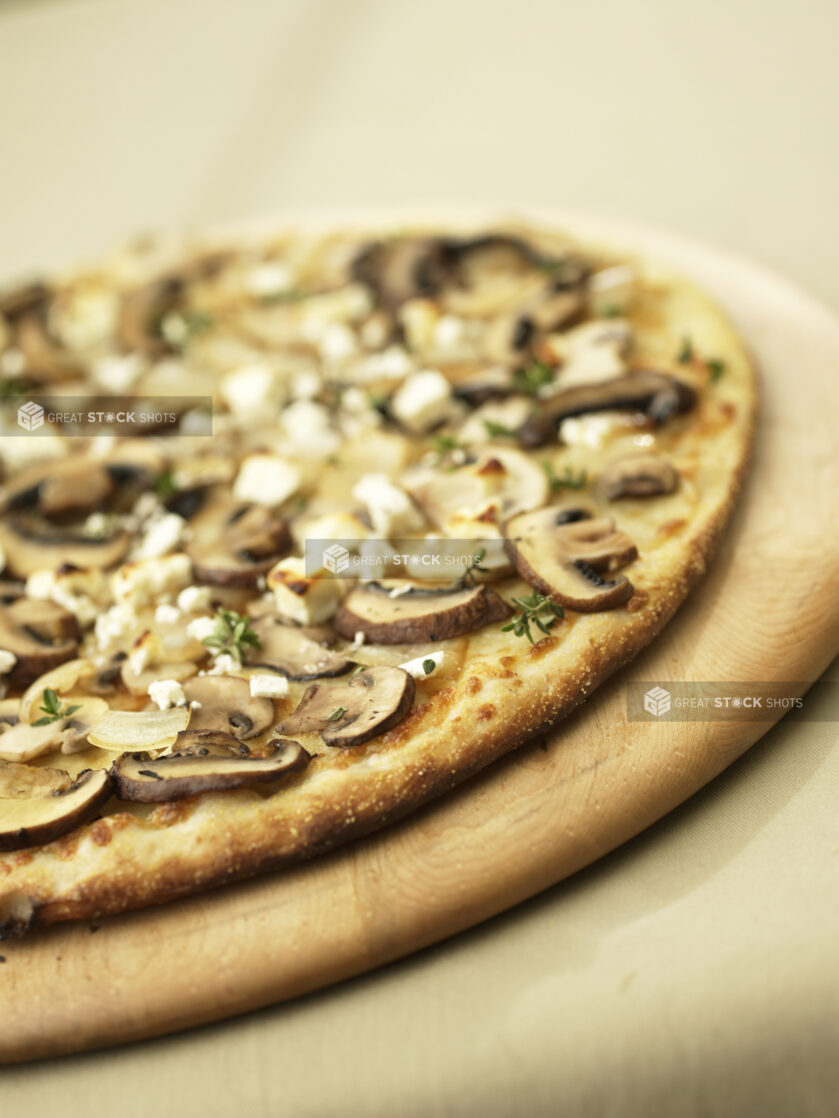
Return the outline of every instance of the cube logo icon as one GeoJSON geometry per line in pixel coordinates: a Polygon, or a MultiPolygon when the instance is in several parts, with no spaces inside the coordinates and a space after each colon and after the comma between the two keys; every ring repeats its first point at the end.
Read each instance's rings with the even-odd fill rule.
{"type": "Polygon", "coordinates": [[[644,694],[644,709],[649,713],[659,718],[671,710],[671,695],[667,690],[657,685],[644,694]]]}
{"type": "Polygon", "coordinates": [[[335,574],[339,574],[349,567],[349,551],[344,547],[339,544],[334,544],[323,551],[322,555],[324,568],[329,571],[335,574]]]}
{"type": "Polygon", "coordinates": [[[36,403],[30,401],[18,408],[17,417],[18,425],[28,431],[34,431],[40,428],[44,423],[44,408],[36,403]]]}

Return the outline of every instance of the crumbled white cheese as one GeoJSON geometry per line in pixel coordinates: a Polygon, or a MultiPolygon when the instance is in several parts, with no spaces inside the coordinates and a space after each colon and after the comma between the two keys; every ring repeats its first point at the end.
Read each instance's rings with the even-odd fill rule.
{"type": "Polygon", "coordinates": [[[368,288],[360,284],[353,283],[333,291],[308,297],[301,305],[301,332],[306,339],[316,341],[331,322],[355,323],[365,318],[373,309],[372,295],[368,288]]]}
{"type": "Polygon", "coordinates": [[[181,612],[179,608],[167,603],[162,603],[155,609],[155,622],[162,625],[175,625],[181,620],[181,612]]]}
{"type": "Polygon", "coordinates": [[[181,706],[186,704],[186,696],[183,688],[177,680],[168,679],[156,681],[150,684],[147,692],[152,701],[163,711],[173,707],[181,706]]]}
{"type": "Polygon", "coordinates": [[[345,512],[339,512],[320,515],[305,522],[300,532],[301,541],[316,540],[323,541],[348,540],[360,540],[370,537],[370,530],[357,515],[345,512]]]}
{"type": "Polygon", "coordinates": [[[217,655],[211,668],[199,673],[201,675],[231,675],[240,670],[240,665],[234,657],[227,653],[222,653],[217,655]]]}
{"type": "Polygon", "coordinates": [[[292,375],[290,386],[290,395],[292,400],[310,400],[317,396],[324,384],[320,375],[315,369],[303,369],[292,375]]]}
{"type": "Polygon", "coordinates": [[[159,601],[162,597],[176,595],[193,581],[191,560],[183,552],[170,555],[128,563],[120,567],[111,577],[111,588],[115,598],[130,605],[136,610],[159,601]]]}
{"type": "Polygon", "coordinates": [[[391,410],[396,419],[411,432],[418,433],[425,432],[445,419],[451,413],[453,400],[451,386],[443,374],[436,370],[428,369],[411,374],[398,389],[391,400],[391,410]]]}
{"type": "Polygon", "coordinates": [[[416,298],[404,302],[399,311],[399,318],[408,347],[413,352],[422,354],[428,352],[434,344],[435,330],[440,318],[440,312],[430,299],[416,298]]]}
{"type": "Polygon", "coordinates": [[[96,619],[94,630],[99,648],[104,650],[119,642],[137,624],[137,620],[133,612],[123,604],[118,604],[99,614],[96,619]]]}
{"type": "Polygon", "coordinates": [[[115,518],[113,514],[98,512],[93,512],[87,517],[82,528],[83,535],[89,538],[98,539],[103,539],[110,535],[115,523],[115,518]]]}
{"type": "Polygon", "coordinates": [[[115,330],[120,308],[120,300],[116,291],[104,286],[83,283],[54,302],[50,311],[50,329],[68,349],[79,351],[89,350],[106,342],[115,330]]]}
{"type": "Polygon", "coordinates": [[[267,261],[254,266],[244,276],[244,285],[247,292],[258,298],[268,298],[288,292],[294,286],[294,277],[292,271],[286,263],[278,261],[267,261]]]}
{"type": "Polygon", "coordinates": [[[237,368],[223,377],[219,385],[220,395],[233,415],[240,419],[253,419],[279,403],[281,393],[279,380],[275,371],[266,364],[254,363],[237,368]]]}
{"type": "Polygon", "coordinates": [[[182,542],[187,532],[187,523],[184,518],[174,513],[166,513],[158,518],[151,521],[144,535],[133,552],[134,558],[142,560],[161,557],[175,550],[182,542]]]}
{"type": "Polygon", "coordinates": [[[100,569],[49,569],[33,572],[28,578],[26,584],[26,594],[33,598],[52,601],[73,613],[83,628],[92,625],[110,599],[107,578],[100,569]]]}
{"type": "Polygon", "coordinates": [[[155,634],[147,630],[138,639],[132,647],[127,659],[127,665],[130,671],[138,675],[146,670],[157,658],[160,652],[160,644],[155,634]]]}
{"type": "Polygon", "coordinates": [[[423,526],[424,518],[405,491],[396,485],[384,473],[370,473],[362,476],[352,490],[353,497],[364,504],[368,512],[375,531],[386,538],[409,534],[423,526]]]}
{"type": "Polygon", "coordinates": [[[4,649],[0,649],[0,677],[9,674],[14,668],[17,663],[17,657],[11,651],[4,649]]]}
{"type": "Polygon", "coordinates": [[[562,333],[549,336],[548,343],[552,351],[563,363],[558,377],[540,391],[540,396],[547,396],[576,384],[593,383],[614,377],[624,372],[626,367],[624,359],[632,337],[631,326],[623,319],[608,318],[582,324],[562,333]]]}
{"type": "Polygon", "coordinates": [[[252,675],[249,681],[251,697],[281,698],[287,695],[289,690],[288,680],[283,676],[265,673],[252,675]]]}
{"type": "Polygon", "coordinates": [[[596,315],[604,315],[627,312],[635,298],[637,287],[637,277],[635,272],[629,265],[616,265],[594,273],[589,277],[588,284],[589,306],[592,313],[596,315]]]}
{"type": "Polygon", "coordinates": [[[146,366],[144,361],[137,353],[122,355],[108,355],[95,362],[92,367],[93,377],[97,384],[110,393],[118,394],[127,392],[144,371],[146,366]]]}
{"type": "Polygon", "coordinates": [[[233,495],[237,500],[257,503],[269,506],[279,506],[296,493],[302,482],[300,470],[280,456],[269,454],[252,454],[243,459],[233,489],[233,495]]]}
{"type": "Polygon", "coordinates": [[[428,677],[443,661],[445,657],[445,651],[438,651],[411,660],[400,664],[399,667],[410,675],[416,680],[422,680],[428,677]],[[429,665],[428,670],[425,668],[429,665]]]}
{"type": "Polygon", "coordinates": [[[212,593],[209,586],[188,586],[177,595],[177,606],[180,611],[188,613],[194,613],[211,609],[212,593]]]}
{"type": "Polygon", "coordinates": [[[433,347],[442,356],[452,356],[461,353],[468,338],[466,324],[463,319],[451,314],[445,314],[439,318],[434,328],[433,337],[433,347]]]}
{"type": "Polygon", "coordinates": [[[212,617],[199,617],[189,622],[186,629],[188,636],[198,641],[202,642],[206,639],[213,636],[216,630],[216,620],[212,617]]]}
{"type": "Polygon", "coordinates": [[[299,399],[288,405],[282,412],[281,420],[286,449],[296,457],[311,459],[326,459],[335,452],[340,444],[341,438],[338,432],[332,429],[330,413],[323,405],[309,399],[299,399]]]}
{"type": "Polygon", "coordinates": [[[358,340],[352,329],[344,323],[334,322],[327,325],[318,339],[317,345],[320,356],[326,364],[333,367],[341,365],[359,352],[358,340]]]}
{"type": "Polygon", "coordinates": [[[394,344],[383,350],[363,357],[352,363],[350,370],[353,379],[360,382],[366,382],[392,379],[397,380],[402,379],[412,372],[415,366],[413,360],[402,346],[394,344]]]}
{"type": "Polygon", "coordinates": [[[602,415],[594,414],[576,417],[571,417],[562,421],[559,428],[561,441],[568,446],[577,446],[598,449],[602,447],[608,438],[618,430],[625,430],[625,425],[620,417],[606,414],[602,415]]]}
{"type": "Polygon", "coordinates": [[[276,564],[268,574],[267,583],[273,594],[277,610],[285,616],[301,624],[319,624],[327,620],[333,615],[346,591],[342,580],[306,575],[304,559],[295,557],[289,557],[276,564]]]}

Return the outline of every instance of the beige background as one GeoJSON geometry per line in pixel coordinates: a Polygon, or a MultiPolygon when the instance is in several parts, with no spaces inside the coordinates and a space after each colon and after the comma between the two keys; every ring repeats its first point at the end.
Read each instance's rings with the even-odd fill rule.
{"type": "MultiPolygon", "coordinates": [[[[203,223],[309,205],[493,203],[561,206],[637,218],[703,236],[770,263],[839,309],[839,163],[835,142],[839,79],[835,58],[839,15],[826,3],[603,2],[336,0],[306,3],[65,1],[0,5],[0,246],[0,273],[7,275],[88,254],[137,229],[203,223]]],[[[118,1110],[129,1118],[151,1113],[349,1116],[514,1114],[829,1115],[838,1089],[839,722],[780,727],[702,795],[617,854],[517,910],[435,950],[302,1002],[180,1037],[1,1074],[0,1105],[4,1113],[69,1116],[118,1110]]]]}

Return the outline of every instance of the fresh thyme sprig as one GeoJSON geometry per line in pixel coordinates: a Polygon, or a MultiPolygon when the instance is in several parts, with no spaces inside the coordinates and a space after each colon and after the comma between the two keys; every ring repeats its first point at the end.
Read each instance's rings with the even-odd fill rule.
{"type": "Polygon", "coordinates": [[[34,726],[44,726],[68,717],[80,709],[80,704],[71,705],[63,709],[55,690],[47,688],[42,693],[42,704],[39,708],[45,715],[33,723],[34,726]]]}
{"type": "Polygon", "coordinates": [[[571,467],[566,467],[561,476],[557,475],[552,464],[548,461],[543,461],[542,465],[547,477],[552,493],[564,489],[579,490],[585,487],[588,482],[587,470],[582,469],[575,473],[571,467]]]}
{"type": "Polygon", "coordinates": [[[501,632],[512,631],[516,637],[526,636],[531,645],[535,642],[530,627],[532,623],[543,633],[547,635],[560,618],[564,617],[564,608],[542,593],[534,591],[531,595],[512,599],[512,603],[517,609],[517,613],[506,625],[502,626],[501,632]]]}
{"type": "Polygon", "coordinates": [[[514,385],[519,391],[532,396],[538,395],[540,389],[554,380],[554,370],[548,365],[536,359],[528,365],[516,370],[514,374],[514,385]]]}
{"type": "Polygon", "coordinates": [[[481,547],[474,553],[459,582],[462,587],[475,585],[475,571],[485,572],[489,569],[481,565],[486,557],[486,549],[481,547]]]}
{"type": "Polygon", "coordinates": [[[240,615],[233,611],[219,608],[217,612],[215,632],[210,636],[202,639],[202,643],[209,648],[214,649],[216,655],[226,654],[232,657],[237,664],[241,666],[244,652],[249,648],[261,648],[260,638],[250,627],[250,618],[246,615],[240,615]]]}
{"type": "Polygon", "coordinates": [[[518,434],[517,431],[501,423],[486,419],[483,422],[488,435],[492,438],[503,437],[516,438],[518,434]]]}

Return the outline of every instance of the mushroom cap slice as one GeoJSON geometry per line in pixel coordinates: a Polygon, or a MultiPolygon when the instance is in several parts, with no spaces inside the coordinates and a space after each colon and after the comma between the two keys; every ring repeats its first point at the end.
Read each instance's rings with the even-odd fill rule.
{"type": "Polygon", "coordinates": [[[6,554],[9,568],[19,577],[27,577],[37,571],[70,565],[82,568],[108,569],[120,562],[127,553],[131,543],[131,537],[128,532],[120,530],[103,539],[88,537],[73,531],[46,524],[28,513],[7,514],[0,522],[0,544],[6,554]]]}
{"type": "Polygon", "coordinates": [[[414,643],[447,639],[480,629],[496,621],[504,620],[511,615],[511,609],[498,595],[484,584],[450,590],[415,588],[395,597],[377,583],[367,583],[354,588],[341,604],[333,621],[336,631],[347,639],[353,639],[356,633],[363,632],[370,641],[381,644],[414,643]]]}
{"type": "Polygon", "coordinates": [[[117,325],[117,339],[126,351],[143,353],[149,356],[160,356],[169,351],[170,347],[159,332],[159,325],[166,312],[174,307],[181,293],[183,285],[180,277],[163,274],[126,293],[123,298],[117,325]]]}
{"type": "Polygon", "coordinates": [[[4,762],[29,762],[48,753],[57,751],[62,745],[65,722],[60,719],[42,726],[37,726],[19,721],[0,734],[0,758],[4,762]]]}
{"type": "Polygon", "coordinates": [[[301,629],[285,623],[278,615],[265,614],[252,621],[252,628],[259,638],[260,648],[247,651],[247,667],[258,667],[275,671],[292,680],[311,680],[319,678],[340,676],[350,669],[353,662],[344,656],[325,647],[301,629]]]}
{"type": "Polygon", "coordinates": [[[150,803],[166,802],[201,793],[234,789],[254,783],[274,781],[281,777],[300,772],[309,764],[310,756],[296,741],[276,739],[272,756],[256,758],[238,756],[178,754],[152,760],[135,755],[124,755],[113,764],[111,772],[116,788],[116,794],[121,800],[150,803]]]}
{"type": "Polygon", "coordinates": [[[586,516],[567,519],[568,510],[551,507],[513,517],[505,526],[505,544],[519,575],[533,587],[562,605],[580,612],[596,612],[613,608],[628,600],[634,592],[632,584],[623,574],[608,580],[599,573],[613,571],[637,558],[636,544],[608,518],[586,516]]]}
{"type": "Polygon", "coordinates": [[[258,736],[271,727],[275,717],[275,708],[272,699],[251,696],[248,680],[237,676],[216,676],[207,675],[194,677],[182,684],[188,703],[197,702],[202,706],[193,709],[190,721],[190,731],[211,730],[228,732],[242,742],[258,736]]]}
{"type": "Polygon", "coordinates": [[[73,779],[67,772],[0,762],[0,851],[20,849],[52,841],[90,819],[108,799],[112,785],[110,774],[105,770],[85,770],[73,779]]]}
{"type": "Polygon", "coordinates": [[[553,396],[523,424],[518,433],[520,441],[526,446],[540,446],[556,437],[558,424],[564,419],[585,414],[613,410],[632,410],[643,413],[659,426],[676,414],[690,410],[696,402],[696,392],[690,385],[668,374],[651,370],[634,370],[623,375],[606,380],[569,387],[553,396]]]}
{"type": "Polygon", "coordinates": [[[60,606],[27,598],[20,598],[8,605],[0,607],[0,648],[12,652],[18,661],[7,677],[11,686],[24,688],[46,672],[75,657],[77,650],[77,628],[75,618],[60,606]]]}
{"type": "Polygon", "coordinates": [[[366,245],[353,260],[350,270],[352,279],[368,286],[374,291],[378,302],[382,307],[393,310],[408,299],[433,293],[436,286],[436,277],[441,264],[441,242],[434,238],[407,238],[401,237],[388,241],[379,241],[366,245]]]}
{"type": "Polygon", "coordinates": [[[186,547],[198,581],[222,586],[252,587],[291,546],[291,535],[286,521],[269,507],[235,501],[227,491],[206,491],[202,504],[190,522],[192,536],[186,547]]]}
{"type": "Polygon", "coordinates": [[[679,483],[679,475],[675,467],[666,459],[654,453],[640,453],[623,456],[610,463],[600,474],[596,484],[601,493],[610,501],[626,497],[639,498],[668,494],[675,491],[679,483]]]}
{"type": "Polygon", "coordinates": [[[326,745],[350,747],[358,745],[385,732],[403,720],[412,707],[416,688],[413,678],[401,668],[378,666],[363,670],[345,683],[336,685],[312,684],[305,692],[296,710],[277,727],[278,733],[320,733],[326,745]]]}

